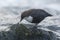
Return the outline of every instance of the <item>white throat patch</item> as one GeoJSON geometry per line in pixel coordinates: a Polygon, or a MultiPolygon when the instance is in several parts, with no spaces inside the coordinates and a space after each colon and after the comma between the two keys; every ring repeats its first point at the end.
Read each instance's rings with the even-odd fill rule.
{"type": "Polygon", "coordinates": [[[25,17],[25,20],[29,21],[27,22],[32,22],[33,18],[32,16],[27,16],[29,17],[25,17]]]}

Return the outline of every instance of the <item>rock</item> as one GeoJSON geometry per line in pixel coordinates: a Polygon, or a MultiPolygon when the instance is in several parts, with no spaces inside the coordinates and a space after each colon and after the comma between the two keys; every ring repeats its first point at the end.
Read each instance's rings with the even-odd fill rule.
{"type": "Polygon", "coordinates": [[[21,24],[14,30],[16,30],[17,40],[57,40],[55,34],[52,33],[54,32],[49,31],[41,30],[43,29],[39,29],[32,27],[34,28],[28,28],[22,24],[21,24]]]}
{"type": "MultiPolygon", "coordinates": [[[[27,27],[22,24],[17,24],[19,23],[15,24],[11,26],[10,25],[10,30],[5,32],[5,31],[0,32],[0,40],[57,40],[55,34],[54,33],[50,31],[46,31],[41,29],[37,29],[37,27],[30,28],[27,28],[27,27]]],[[[27,26],[29,27],[31,25],[27,26]]],[[[32,24],[32,26],[33,26],[33,25],[32,24]]]]}

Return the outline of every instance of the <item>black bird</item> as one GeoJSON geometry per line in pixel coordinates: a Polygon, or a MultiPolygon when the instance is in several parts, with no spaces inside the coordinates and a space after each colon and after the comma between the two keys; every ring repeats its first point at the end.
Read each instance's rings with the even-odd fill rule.
{"type": "Polygon", "coordinates": [[[42,9],[29,9],[31,10],[24,11],[21,15],[21,20],[19,21],[22,21],[22,19],[26,19],[27,21],[31,23],[35,23],[37,25],[39,23],[45,18],[49,16],[53,16],[44,10],[42,9]]]}

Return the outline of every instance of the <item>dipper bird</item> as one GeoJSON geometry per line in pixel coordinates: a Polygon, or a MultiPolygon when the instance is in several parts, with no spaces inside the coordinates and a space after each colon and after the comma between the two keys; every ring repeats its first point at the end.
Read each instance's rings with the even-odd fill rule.
{"type": "Polygon", "coordinates": [[[21,22],[23,18],[24,19],[31,23],[35,23],[37,25],[39,23],[45,18],[49,16],[53,16],[44,10],[42,9],[30,9],[26,11],[24,11],[21,15],[21,20],[20,20],[21,22]]]}

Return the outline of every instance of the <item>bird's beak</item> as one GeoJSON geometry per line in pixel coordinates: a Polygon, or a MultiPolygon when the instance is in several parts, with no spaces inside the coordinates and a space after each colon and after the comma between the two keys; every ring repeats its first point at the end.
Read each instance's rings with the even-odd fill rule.
{"type": "Polygon", "coordinates": [[[20,23],[22,20],[21,18],[20,23]]]}

